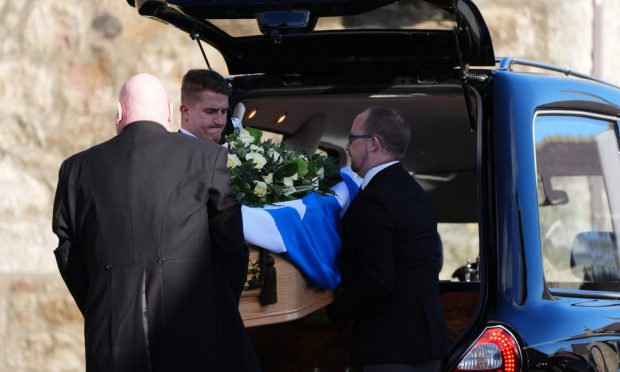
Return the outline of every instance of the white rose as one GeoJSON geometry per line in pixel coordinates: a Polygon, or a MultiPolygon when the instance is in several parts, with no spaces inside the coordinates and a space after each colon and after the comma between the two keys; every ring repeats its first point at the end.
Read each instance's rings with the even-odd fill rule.
{"type": "Polygon", "coordinates": [[[255,139],[250,135],[246,132],[242,132],[239,136],[239,140],[240,140],[243,142],[244,146],[248,146],[253,143],[255,139]]]}
{"type": "Polygon", "coordinates": [[[272,157],[276,163],[277,162],[281,159],[281,154],[274,150],[270,149],[268,153],[270,157],[272,157]]]}
{"type": "Polygon", "coordinates": [[[269,173],[268,175],[264,176],[262,176],[266,184],[269,185],[273,183],[273,173],[269,173]]]}
{"type": "Polygon", "coordinates": [[[284,177],[283,179],[283,183],[285,186],[292,187],[294,183],[294,181],[292,177],[284,177]]]}
{"type": "Polygon", "coordinates": [[[317,175],[319,179],[324,179],[324,168],[322,167],[317,171],[317,175]]]}
{"type": "Polygon", "coordinates": [[[261,181],[254,181],[255,183],[254,192],[257,196],[261,198],[265,196],[267,193],[267,184],[261,181]]]}
{"type": "Polygon", "coordinates": [[[247,160],[251,160],[253,163],[256,169],[262,169],[263,167],[266,163],[267,162],[264,156],[259,153],[255,152],[251,152],[247,154],[246,153],[245,159],[247,160]]]}
{"type": "Polygon", "coordinates": [[[240,160],[237,156],[236,154],[230,154],[229,152],[227,160],[227,167],[230,169],[234,168],[241,165],[241,161],[240,160]]]}
{"type": "Polygon", "coordinates": [[[285,192],[285,195],[290,195],[296,192],[297,191],[294,187],[290,186],[292,187],[288,187],[285,192]]]}
{"type": "Polygon", "coordinates": [[[258,152],[264,152],[264,149],[263,148],[253,144],[251,145],[250,146],[250,150],[258,152]]]}

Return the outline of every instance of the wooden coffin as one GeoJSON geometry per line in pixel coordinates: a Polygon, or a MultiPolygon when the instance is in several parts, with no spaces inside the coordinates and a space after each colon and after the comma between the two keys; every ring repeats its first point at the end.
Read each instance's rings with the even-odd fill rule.
{"type": "MultiPolygon", "coordinates": [[[[309,283],[295,266],[277,254],[271,253],[276,271],[277,302],[269,305],[261,305],[259,299],[261,288],[244,290],[242,294],[239,309],[243,320],[246,327],[251,327],[285,322],[301,318],[327,305],[333,301],[333,292],[320,289],[309,283]]],[[[250,262],[257,262],[259,255],[259,249],[249,244],[250,254],[250,262]]]]}

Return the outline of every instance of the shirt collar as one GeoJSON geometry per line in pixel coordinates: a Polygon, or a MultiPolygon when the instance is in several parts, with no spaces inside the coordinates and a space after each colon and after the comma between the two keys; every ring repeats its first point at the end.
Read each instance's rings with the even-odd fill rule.
{"type": "MultiPolygon", "coordinates": [[[[192,133],[183,128],[180,128],[179,131],[184,134],[202,140],[192,133]]],[[[221,145],[223,146],[227,148],[228,148],[226,143],[222,144],[221,145]]]]}
{"type": "Polygon", "coordinates": [[[194,134],[190,132],[183,128],[180,128],[180,132],[187,135],[197,138],[194,134]]]}
{"type": "Polygon", "coordinates": [[[393,161],[379,165],[370,169],[366,174],[361,184],[360,188],[363,190],[368,184],[375,175],[384,169],[390,166],[399,162],[398,160],[394,161],[393,161]]]}

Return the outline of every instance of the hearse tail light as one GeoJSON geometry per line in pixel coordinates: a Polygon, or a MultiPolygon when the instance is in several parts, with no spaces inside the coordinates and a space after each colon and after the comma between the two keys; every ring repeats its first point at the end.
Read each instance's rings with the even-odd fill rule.
{"type": "Polygon", "coordinates": [[[514,336],[507,330],[501,326],[487,327],[482,334],[468,350],[462,358],[454,371],[480,371],[515,372],[520,370],[521,361],[520,350],[517,342],[514,336]]]}

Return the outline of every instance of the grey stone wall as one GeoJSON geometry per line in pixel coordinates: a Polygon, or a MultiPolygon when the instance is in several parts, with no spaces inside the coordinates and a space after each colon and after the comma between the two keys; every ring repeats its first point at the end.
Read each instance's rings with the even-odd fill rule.
{"type": "MultiPolygon", "coordinates": [[[[593,0],[477,0],[476,3],[480,9],[491,31],[496,57],[511,56],[540,61],[561,66],[567,66],[576,71],[588,74],[592,74],[593,32],[593,0]]],[[[600,50],[602,62],[602,71],[599,77],[620,86],[620,62],[615,56],[620,50],[620,40],[616,36],[620,30],[620,23],[616,20],[620,12],[620,2],[612,0],[598,0],[603,4],[602,35],[603,44],[600,50]]]]}
{"type": "Polygon", "coordinates": [[[84,371],[83,338],[83,318],[68,293],[64,285],[54,274],[0,274],[0,344],[0,371],[84,371]]]}
{"type": "Polygon", "coordinates": [[[204,66],[200,52],[190,38],[161,24],[141,17],[122,0],[89,1],[3,0],[0,4],[0,31],[4,36],[0,43],[0,103],[3,114],[0,118],[0,200],[0,243],[0,256],[9,258],[0,262],[0,272],[53,272],[55,266],[48,253],[54,244],[50,228],[51,205],[60,162],[69,155],[111,137],[114,133],[115,98],[122,82],[130,75],[137,72],[150,72],[162,78],[172,101],[179,104],[179,80],[188,68],[204,66]]]}
{"type": "MultiPolygon", "coordinates": [[[[138,72],[151,72],[162,79],[174,104],[178,108],[180,79],[188,68],[205,66],[199,49],[189,37],[156,22],[142,18],[122,0],[79,1],[21,0],[0,0],[0,92],[0,258],[0,371],[80,371],[84,369],[83,354],[82,319],[57,273],[52,251],[57,245],[51,230],[51,209],[59,165],[69,155],[114,136],[113,121],[117,91],[128,76],[138,72]]],[[[509,55],[569,66],[589,74],[592,64],[592,0],[478,0],[478,4],[491,29],[497,56],[509,55]]],[[[620,85],[620,64],[615,57],[620,48],[619,30],[620,1],[605,0],[603,77],[620,85]]],[[[227,73],[220,57],[207,47],[210,59],[217,70],[227,73]]]]}

